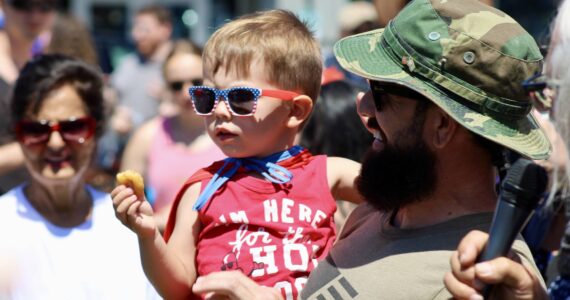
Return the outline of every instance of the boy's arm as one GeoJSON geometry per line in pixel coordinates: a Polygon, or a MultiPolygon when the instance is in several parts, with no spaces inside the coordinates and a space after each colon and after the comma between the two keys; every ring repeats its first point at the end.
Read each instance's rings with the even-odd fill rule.
{"type": "Polygon", "coordinates": [[[335,199],[348,201],[356,204],[363,202],[363,200],[356,188],[356,178],[358,177],[360,170],[360,163],[345,158],[337,157],[327,157],[327,173],[328,183],[332,194],[335,199]]]}
{"type": "Polygon", "coordinates": [[[199,182],[190,186],[183,195],[177,210],[177,216],[174,230],[167,244],[158,230],[156,230],[153,236],[147,238],[139,236],[139,242],[143,266],[145,273],[156,289],[165,299],[187,299],[192,293],[191,288],[196,280],[197,274],[195,262],[197,236],[202,228],[198,216],[198,212],[192,209],[194,203],[199,195],[201,185],[199,182]]]}

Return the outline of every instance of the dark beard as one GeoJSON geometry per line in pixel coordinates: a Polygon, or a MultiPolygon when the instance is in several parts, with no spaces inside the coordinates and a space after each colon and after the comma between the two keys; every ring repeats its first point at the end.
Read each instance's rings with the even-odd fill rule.
{"type": "Polygon", "coordinates": [[[416,135],[416,142],[410,146],[393,146],[385,145],[384,149],[380,152],[369,149],[363,160],[360,175],[357,179],[357,188],[366,201],[376,208],[383,211],[395,211],[402,207],[414,203],[434,192],[436,181],[436,156],[427,146],[421,137],[416,135]]]}

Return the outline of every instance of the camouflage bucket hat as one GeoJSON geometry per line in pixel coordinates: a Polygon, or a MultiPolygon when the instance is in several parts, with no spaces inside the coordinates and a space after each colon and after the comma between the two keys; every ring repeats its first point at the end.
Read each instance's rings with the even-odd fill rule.
{"type": "Polygon", "coordinates": [[[347,37],[336,43],[334,47],[335,56],[345,69],[363,77],[381,82],[400,84],[423,94],[465,127],[475,133],[533,159],[545,159],[550,155],[551,146],[546,136],[530,112],[533,104],[521,85],[524,80],[541,71],[542,57],[534,39],[514,20],[505,13],[474,0],[413,0],[385,28],[347,37]]]}

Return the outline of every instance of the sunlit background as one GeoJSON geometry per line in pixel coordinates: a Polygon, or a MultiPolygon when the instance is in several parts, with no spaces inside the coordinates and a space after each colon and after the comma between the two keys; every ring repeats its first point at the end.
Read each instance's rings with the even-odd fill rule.
{"type": "MultiPolygon", "coordinates": [[[[155,1],[149,0],[62,0],[61,10],[76,15],[88,25],[95,39],[101,66],[104,72],[109,73],[124,54],[130,52],[133,48],[129,33],[132,18],[137,9],[148,4],[157,3],[169,8],[174,18],[174,28],[173,37],[188,37],[199,44],[204,44],[211,33],[227,20],[246,13],[275,8],[282,8],[291,10],[311,24],[325,52],[329,51],[331,46],[338,38],[339,26],[337,16],[343,5],[351,1],[345,0],[166,0],[155,1]]],[[[494,5],[509,14],[524,26],[537,40],[540,44],[547,40],[549,29],[548,25],[558,4],[559,0],[495,0],[494,5]]]]}

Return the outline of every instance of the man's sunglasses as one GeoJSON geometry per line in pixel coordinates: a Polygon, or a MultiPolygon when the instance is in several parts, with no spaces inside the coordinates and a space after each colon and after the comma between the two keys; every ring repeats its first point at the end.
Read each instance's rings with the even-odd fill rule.
{"type": "Polygon", "coordinates": [[[97,125],[95,119],[91,117],[83,117],[81,118],[74,118],[63,121],[45,121],[47,120],[38,121],[22,120],[16,124],[15,131],[17,139],[24,145],[29,146],[48,143],[52,132],[58,132],[65,142],[75,143],[79,144],[83,143],[95,133],[96,125],[97,125]]]}
{"type": "Polygon", "coordinates": [[[184,81],[176,81],[168,82],[168,85],[171,91],[176,92],[177,92],[181,91],[184,86],[184,84],[189,83],[193,86],[201,86],[203,83],[203,79],[199,78],[195,79],[192,79],[184,81]]]}
{"type": "Polygon", "coordinates": [[[377,111],[381,111],[386,103],[386,95],[389,94],[416,100],[420,101],[427,100],[426,97],[415,91],[411,89],[406,87],[393,84],[381,83],[376,81],[370,80],[369,84],[370,88],[373,98],[375,107],[377,111]]]}
{"type": "Polygon", "coordinates": [[[8,0],[7,3],[15,9],[22,11],[30,11],[37,10],[43,12],[49,12],[55,10],[57,6],[57,2],[53,0],[8,0]]]}
{"type": "Polygon", "coordinates": [[[246,87],[237,87],[221,90],[204,86],[196,86],[189,89],[191,99],[195,112],[199,115],[211,115],[219,102],[219,99],[222,98],[233,116],[249,116],[254,115],[259,97],[264,96],[272,97],[284,100],[291,100],[300,94],[294,92],[282,90],[271,90],[246,87]]]}

